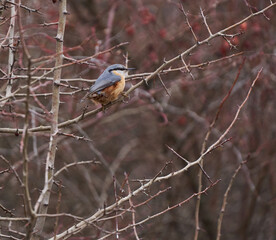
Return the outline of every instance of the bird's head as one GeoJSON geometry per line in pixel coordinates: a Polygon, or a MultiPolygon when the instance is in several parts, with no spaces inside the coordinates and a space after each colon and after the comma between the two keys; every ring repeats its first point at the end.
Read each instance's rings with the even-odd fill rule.
{"type": "Polygon", "coordinates": [[[136,69],[134,68],[127,68],[123,65],[119,64],[115,64],[110,66],[105,70],[107,71],[114,74],[126,77],[128,75],[128,71],[136,69]]]}

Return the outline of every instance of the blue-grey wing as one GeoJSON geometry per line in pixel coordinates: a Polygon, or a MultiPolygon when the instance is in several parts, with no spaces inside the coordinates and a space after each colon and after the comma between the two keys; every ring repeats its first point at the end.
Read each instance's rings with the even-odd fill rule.
{"type": "Polygon", "coordinates": [[[90,90],[90,94],[92,94],[99,91],[103,90],[103,89],[108,87],[111,86],[117,82],[119,82],[121,79],[121,77],[117,75],[111,74],[111,73],[109,74],[103,74],[98,78],[93,86],[91,86],[90,90]]]}

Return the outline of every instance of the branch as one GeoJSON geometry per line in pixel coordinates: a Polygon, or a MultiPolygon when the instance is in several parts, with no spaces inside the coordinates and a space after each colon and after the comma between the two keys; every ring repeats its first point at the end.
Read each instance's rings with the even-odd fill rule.
{"type": "MultiPolygon", "coordinates": [[[[233,58],[244,54],[244,52],[239,52],[237,53],[231,54],[231,55],[216,59],[197,64],[192,64],[186,65],[190,68],[198,68],[202,69],[205,67],[215,63],[233,58]]],[[[72,82],[80,82],[95,83],[96,79],[75,78],[67,78],[65,79],[61,79],[60,78],[61,82],[67,82],[65,83],[72,82]]],[[[126,78],[127,81],[132,80],[130,79],[142,78],[150,75],[154,72],[150,72],[146,73],[141,73],[129,75],[126,78]]],[[[160,74],[165,74],[170,72],[179,71],[180,71],[186,68],[187,67],[183,66],[182,67],[165,69],[160,72],[160,74]]],[[[42,79],[38,76],[32,76],[32,79],[37,79],[44,80],[53,81],[53,77],[45,77],[42,79]]],[[[13,79],[25,79],[28,77],[25,75],[14,75],[13,79]]],[[[8,79],[6,76],[6,78],[2,77],[1,79],[8,79]]],[[[41,94],[41,96],[45,96],[43,95],[41,94]]]]}
{"type": "Polygon", "coordinates": [[[187,24],[189,28],[192,33],[194,39],[196,43],[198,43],[198,39],[194,31],[193,30],[192,26],[190,24],[187,13],[186,13],[182,4],[181,5],[181,9],[180,9],[183,13],[185,17],[186,21],[187,24]]]}
{"type": "MultiPolygon", "coordinates": [[[[90,217],[74,225],[68,229],[61,233],[55,236],[55,240],[62,239],[66,239],[75,234],[83,230],[87,225],[96,221],[100,218],[106,214],[112,213],[116,209],[124,203],[124,202],[129,201],[130,198],[137,195],[142,192],[143,192],[148,188],[154,183],[166,180],[176,176],[186,171],[193,166],[199,164],[204,157],[215,149],[219,146],[224,142],[223,140],[232,128],[236,122],[241,111],[247,101],[254,86],[256,82],[259,78],[262,68],[258,73],[251,86],[248,91],[247,95],[242,103],[239,107],[232,121],[224,132],[219,138],[219,139],[210,146],[208,148],[198,159],[192,162],[188,162],[186,166],[180,169],[169,174],[163,176],[159,176],[160,172],[152,179],[135,190],[130,194],[120,199],[111,205],[98,210],[97,212],[90,217]]],[[[49,239],[54,240],[54,238],[49,239]]]]}
{"type": "MultiPolygon", "coordinates": [[[[124,228],[118,230],[120,231],[117,232],[121,232],[125,231],[130,228],[134,228],[135,227],[143,224],[148,221],[160,216],[166,213],[167,212],[172,210],[178,207],[180,207],[184,204],[188,202],[193,198],[197,196],[205,193],[211,188],[217,184],[220,180],[217,180],[217,181],[210,185],[200,192],[192,194],[191,196],[184,200],[172,206],[167,208],[162,211],[150,216],[149,216],[146,218],[137,223],[133,224],[130,224],[124,228]]],[[[115,232],[113,232],[99,239],[100,240],[106,239],[108,237],[115,234],[115,232]]]]}
{"type": "Polygon", "coordinates": [[[90,163],[97,164],[101,164],[101,162],[92,160],[90,161],[86,161],[76,162],[69,164],[66,165],[57,171],[54,175],[54,177],[57,177],[59,174],[65,170],[68,170],[68,168],[79,165],[92,164],[90,163]]]}
{"type": "MultiPolygon", "coordinates": [[[[27,215],[30,216],[30,221],[26,228],[27,228],[26,238],[28,239],[32,237],[33,226],[35,219],[35,215],[33,209],[29,187],[29,160],[28,151],[29,133],[28,129],[29,129],[30,101],[30,94],[31,72],[31,56],[26,45],[25,39],[24,39],[22,22],[21,13],[20,9],[18,9],[18,20],[20,39],[24,53],[27,59],[27,77],[28,75],[27,82],[26,94],[25,105],[25,112],[24,131],[22,137],[20,149],[23,154],[23,177],[24,199],[24,203],[27,215]]],[[[21,1],[18,2],[21,4],[21,1]]]]}
{"type": "Polygon", "coordinates": [[[23,9],[29,11],[27,12],[39,13],[37,14],[42,14],[42,12],[41,12],[37,9],[33,9],[21,4],[21,3],[18,4],[13,1],[15,0],[6,0],[6,2],[12,5],[20,7],[23,9]]]}
{"type": "MultiPolygon", "coordinates": [[[[211,40],[222,35],[245,22],[254,17],[262,14],[266,11],[275,6],[276,6],[276,2],[272,3],[263,9],[250,15],[236,23],[217,32],[213,34],[207,38],[202,41],[200,41],[185,51],[173,58],[165,62],[158,68],[153,72],[144,79],[146,80],[142,80],[135,85],[130,88],[125,94],[127,95],[134,91],[134,90],[142,85],[146,82],[146,83],[155,77],[166,68],[175,62],[182,59],[182,57],[189,55],[193,51],[200,46],[206,44],[211,40]]],[[[73,119],[64,122],[59,124],[58,128],[66,127],[78,122],[84,119],[89,116],[95,115],[99,112],[103,111],[103,108],[98,108],[87,113],[83,115],[83,114],[73,119]]],[[[72,63],[66,64],[54,67],[51,71],[49,71],[44,74],[39,78],[33,81],[36,82],[43,78],[50,73],[60,68],[69,66],[76,63],[72,63]]],[[[22,133],[24,129],[1,128],[0,132],[5,133],[22,133]]],[[[34,132],[44,131],[48,131],[52,128],[49,126],[42,126],[38,127],[29,129],[29,131],[34,132]]],[[[25,86],[20,87],[9,96],[12,97],[20,90],[25,88],[25,86]]],[[[122,101],[122,98],[121,98],[109,104],[107,107],[109,107],[117,103],[122,101]]],[[[75,62],[79,63],[86,60],[92,57],[88,57],[87,59],[83,59],[75,62]]],[[[8,99],[5,97],[0,99],[0,102],[8,99]]],[[[101,53],[105,52],[111,50],[106,50],[101,53]]],[[[97,54],[93,55],[96,56],[97,54]]]]}
{"type": "MultiPolygon", "coordinates": [[[[37,78],[35,78],[35,80],[31,82],[31,85],[33,85],[43,79],[45,79],[45,77],[54,72],[61,69],[75,64],[79,64],[91,59],[99,56],[106,53],[111,51],[114,49],[124,45],[128,44],[128,42],[124,42],[114,46],[109,49],[99,52],[91,56],[80,60],[76,60],[70,63],[65,64],[57,66],[54,67],[50,70],[44,73],[44,74],[37,78]]],[[[0,102],[6,101],[8,99],[13,97],[21,90],[25,89],[28,86],[26,85],[22,86],[19,86],[17,90],[16,90],[8,96],[0,99],[0,102]]],[[[57,58],[58,54],[63,54],[63,51],[56,54],[55,55],[57,58]]],[[[34,63],[40,61],[38,60],[33,60],[32,62],[34,63]]],[[[54,57],[52,56],[48,57],[46,58],[49,58],[54,57]]],[[[57,37],[59,38],[58,35],[57,37]]]]}
{"type": "MultiPolygon", "coordinates": [[[[243,67],[245,62],[245,58],[244,58],[242,63],[239,68],[238,73],[230,89],[226,95],[221,102],[219,106],[216,114],[212,122],[209,126],[209,128],[205,136],[205,138],[202,145],[201,153],[203,153],[206,149],[207,142],[211,133],[212,130],[218,118],[224,104],[229,97],[239,77],[241,71],[243,67]]],[[[200,229],[199,222],[199,216],[200,208],[201,196],[198,196],[197,198],[195,214],[195,231],[194,240],[197,240],[198,238],[199,233],[200,229]]],[[[199,172],[198,177],[198,183],[199,183],[198,187],[198,191],[201,191],[202,187],[202,172],[199,172]]],[[[204,163],[202,158],[201,164],[200,162],[199,166],[201,166],[203,168],[204,163]]]]}
{"type": "MultiPolygon", "coordinates": [[[[130,208],[132,212],[132,220],[133,230],[136,240],[140,240],[140,239],[138,235],[136,227],[135,214],[135,208],[133,203],[132,198],[129,198],[129,202],[130,208]]],[[[128,178],[128,174],[126,172],[125,174],[126,182],[128,190],[128,194],[132,195],[132,194],[128,178]]]]}
{"type": "MultiPolygon", "coordinates": [[[[49,146],[49,150],[46,161],[45,178],[44,187],[35,205],[35,212],[39,214],[46,214],[48,209],[51,191],[53,183],[54,169],[55,160],[57,144],[58,136],[58,118],[59,114],[60,94],[60,88],[61,68],[63,60],[63,43],[66,21],[67,10],[66,9],[67,0],[59,0],[59,21],[56,39],[56,59],[54,75],[53,88],[52,105],[52,109],[53,117],[51,123],[51,133],[49,146]]],[[[43,229],[46,217],[39,217],[36,222],[34,228],[35,236],[31,239],[38,239],[43,229]]]]}
{"type": "MultiPolygon", "coordinates": [[[[9,97],[11,94],[13,83],[13,69],[15,61],[15,47],[14,49],[15,43],[15,37],[14,35],[15,31],[15,27],[16,13],[15,6],[12,6],[11,8],[11,12],[10,23],[8,31],[9,37],[9,41],[8,46],[9,46],[8,65],[8,75],[7,73],[8,80],[6,88],[6,97],[9,97]]],[[[0,105],[1,106],[3,106],[9,98],[7,98],[6,101],[2,102],[0,105]]],[[[10,1],[14,3],[14,0],[12,0],[10,1]]],[[[4,40],[1,45],[1,48],[4,41],[6,40],[4,40]]]]}
{"type": "Polygon", "coordinates": [[[15,167],[2,155],[0,155],[0,158],[7,164],[8,164],[10,169],[11,169],[20,185],[21,185],[22,187],[23,183],[17,172],[15,167]]]}
{"type": "Polygon", "coordinates": [[[212,36],[213,35],[207,22],[206,16],[205,16],[201,7],[200,8],[200,12],[202,17],[204,21],[204,23],[207,29],[210,36],[212,36]]]}

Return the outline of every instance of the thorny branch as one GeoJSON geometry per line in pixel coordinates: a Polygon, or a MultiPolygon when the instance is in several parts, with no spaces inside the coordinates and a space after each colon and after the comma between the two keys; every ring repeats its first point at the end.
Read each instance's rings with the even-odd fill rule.
{"type": "MultiPolygon", "coordinates": [[[[177,56],[165,62],[143,80],[131,87],[126,91],[125,95],[128,95],[146,82],[147,83],[155,77],[167,67],[176,61],[183,58],[183,57],[188,55],[192,52],[198,47],[208,43],[213,39],[220,36],[226,34],[229,30],[233,29],[238,26],[252,18],[259,15],[263,14],[263,13],[276,5],[276,3],[272,3],[266,7],[261,10],[250,15],[236,23],[217,32],[211,35],[205,39],[197,43],[177,56]]],[[[103,107],[96,109],[86,113],[84,115],[82,114],[75,118],[64,122],[59,124],[58,128],[66,127],[79,122],[79,121],[84,119],[90,116],[92,116],[104,110],[103,107]]],[[[52,72],[63,67],[68,66],[75,63],[70,63],[58,66],[57,66],[50,71],[44,74],[38,79],[34,80],[32,84],[40,79],[42,79],[47,75],[52,72]]],[[[48,131],[52,128],[49,126],[42,126],[38,127],[29,129],[29,131],[33,132],[42,131],[48,131]]],[[[21,133],[24,131],[21,129],[1,128],[0,132],[13,133],[21,133]]],[[[20,87],[11,94],[10,97],[14,96],[20,90],[25,88],[25,86],[20,87]]],[[[121,99],[116,100],[108,105],[107,108],[117,103],[122,101],[122,97],[121,99]]],[[[77,62],[81,62],[91,58],[90,56],[89,58],[80,60],[77,62]]],[[[7,99],[5,97],[0,99],[1,102],[7,99]]]]}
{"type": "MultiPolygon", "coordinates": [[[[59,191],[59,199],[55,214],[48,214],[49,199],[52,186],[56,177],[69,168],[75,166],[100,163],[96,161],[86,161],[74,162],[66,165],[54,173],[54,168],[58,135],[78,140],[91,141],[87,136],[80,137],[72,133],[62,132],[60,129],[77,123],[104,110],[102,107],[89,112],[85,112],[77,117],[72,117],[68,120],[64,119],[59,124],[59,95],[74,95],[88,89],[72,86],[70,82],[92,82],[96,80],[77,78],[61,79],[61,69],[76,64],[83,64],[91,65],[91,59],[124,45],[128,43],[122,43],[103,51],[81,60],[75,60],[68,57],[64,57],[71,62],[63,64],[64,55],[68,50],[63,50],[63,42],[66,14],[66,0],[59,0],[59,8],[60,16],[58,26],[57,43],[56,53],[46,57],[31,59],[25,42],[22,38],[22,25],[19,21],[20,35],[23,49],[28,61],[28,66],[19,70],[26,71],[24,75],[15,75],[12,70],[15,59],[15,42],[14,26],[13,22],[16,17],[16,7],[20,18],[20,8],[33,12],[40,13],[39,10],[29,8],[21,4],[21,1],[4,1],[9,3],[14,12],[11,13],[10,24],[7,34],[4,38],[3,43],[8,39],[13,43],[6,46],[9,50],[9,63],[8,74],[1,70],[3,80],[8,80],[8,85],[5,89],[6,93],[0,99],[1,104],[9,106],[12,99],[25,104],[25,114],[18,114],[14,112],[0,112],[4,116],[20,117],[26,120],[23,126],[14,125],[22,128],[0,128],[0,133],[7,133],[22,134],[22,140],[19,145],[23,153],[23,180],[21,180],[16,168],[1,154],[0,158],[10,167],[0,172],[5,174],[11,170],[20,184],[24,187],[26,217],[14,217],[12,211],[0,204],[0,208],[12,217],[0,217],[0,221],[19,222],[26,223],[27,229],[26,236],[18,231],[13,232],[19,236],[28,238],[34,233],[33,239],[37,239],[42,231],[46,218],[56,218],[56,223],[54,229],[55,235],[50,239],[66,239],[82,230],[88,226],[93,226],[105,235],[101,239],[114,235],[118,238],[119,234],[128,229],[133,229],[135,237],[139,239],[137,228],[144,223],[182,205],[194,197],[198,198],[218,182],[211,182],[210,186],[203,190],[201,188],[187,199],[138,222],[135,209],[148,203],[154,198],[167,191],[170,187],[160,190],[154,196],[147,193],[152,185],[177,176],[186,171],[195,165],[199,165],[203,174],[210,180],[201,163],[206,155],[228,142],[230,138],[224,139],[238,119],[240,112],[246,103],[255,83],[259,79],[262,69],[258,73],[251,86],[244,100],[238,109],[231,123],[212,145],[207,148],[207,141],[212,128],[218,117],[224,103],[229,96],[236,82],[242,66],[230,90],[219,106],[217,113],[206,135],[201,153],[196,161],[188,161],[171,148],[168,148],[186,163],[186,166],[170,173],[163,173],[169,162],[152,178],[137,181],[141,186],[137,187],[132,191],[130,185],[129,176],[125,174],[125,181],[122,186],[127,185],[127,192],[117,197],[116,188],[117,181],[114,175],[115,204],[105,205],[88,218],[79,217],[69,213],[59,213],[61,194],[59,191]],[[46,164],[44,187],[33,209],[30,193],[28,187],[28,164],[29,160],[28,153],[28,138],[31,133],[50,131],[49,148],[46,164]],[[47,114],[48,126],[29,127],[30,112],[41,116],[43,115],[34,111],[30,103],[30,97],[34,97],[34,102],[47,114]],[[59,234],[58,217],[69,217],[75,220],[74,225],[59,234]],[[42,87],[41,80],[46,80],[46,84],[52,83],[54,92],[42,93],[36,93],[35,89],[42,87]],[[36,97],[52,96],[52,111],[48,112],[46,108],[36,97]],[[116,231],[107,231],[99,224],[111,219],[116,220],[116,231]],[[119,220],[126,212],[131,214],[132,223],[125,227],[119,227],[119,220]],[[42,62],[51,58],[56,58],[55,68],[44,68],[42,62]],[[133,198],[144,192],[148,197],[145,201],[134,204],[133,198]],[[20,85],[12,92],[14,80],[25,80],[27,85],[20,85]],[[33,76],[36,72],[44,71],[41,76],[33,76]],[[61,87],[67,88],[69,92],[60,92],[61,87]],[[32,67],[33,63],[40,63],[39,67],[32,67]],[[47,76],[54,72],[54,77],[47,76]],[[123,204],[129,204],[128,209],[123,204]]],[[[264,13],[276,5],[270,0],[270,5],[265,8],[250,15],[242,20],[216,33],[212,33],[202,9],[199,10],[209,34],[206,39],[200,41],[197,37],[182,6],[181,10],[185,16],[187,23],[196,43],[191,47],[177,56],[163,63],[153,72],[136,74],[129,76],[128,80],[146,78],[130,87],[126,93],[129,94],[154,78],[158,77],[167,94],[171,95],[161,77],[164,73],[186,70],[192,77],[191,68],[203,68],[211,64],[244,54],[238,53],[225,57],[194,65],[184,61],[185,57],[189,56],[195,49],[209,42],[216,37],[222,37],[232,46],[228,38],[232,38],[241,33],[233,34],[227,34],[228,31],[256,16],[264,13]],[[182,61],[183,66],[175,68],[170,68],[175,61],[182,61]]],[[[241,164],[232,177],[225,194],[218,222],[217,239],[220,239],[222,220],[229,192],[234,179],[241,167],[241,164]]],[[[107,45],[110,37],[114,12],[115,3],[110,14],[109,27],[106,40],[107,45]]],[[[124,159],[126,154],[120,152],[111,167],[118,168],[119,163],[124,159]]],[[[111,103],[108,107],[120,102],[122,98],[111,103]]],[[[11,236],[7,236],[1,233],[0,237],[18,238],[11,236]]],[[[133,146],[124,151],[128,152],[132,150],[133,146]]],[[[57,24],[53,23],[44,26],[57,24]]]]}
{"type": "MultiPolygon", "coordinates": [[[[205,151],[207,145],[207,141],[208,141],[212,130],[215,124],[219,117],[221,111],[226,101],[229,97],[234,87],[235,86],[240,75],[240,74],[245,62],[245,58],[244,58],[242,63],[239,68],[238,72],[234,81],[230,89],[226,95],[221,102],[219,106],[216,114],[213,120],[209,126],[209,128],[206,134],[202,145],[201,154],[205,151]]],[[[198,239],[199,231],[200,231],[199,220],[200,208],[201,196],[198,196],[197,198],[195,216],[195,233],[194,240],[196,240],[198,239]]],[[[198,191],[201,191],[202,187],[202,172],[199,172],[198,177],[198,183],[199,183],[198,187],[198,191]]],[[[204,159],[202,159],[202,160],[199,164],[200,167],[201,165],[202,169],[204,164],[204,159]]]]}
{"type": "MultiPolygon", "coordinates": [[[[142,220],[134,224],[133,223],[128,225],[128,226],[121,229],[118,231],[121,232],[128,230],[126,229],[137,227],[135,226],[140,226],[148,221],[160,216],[165,213],[174,209],[178,207],[180,207],[184,204],[188,202],[193,198],[197,196],[205,193],[211,188],[217,184],[220,180],[218,180],[213,183],[200,192],[192,194],[190,197],[176,204],[161,211],[142,220]]],[[[106,238],[115,234],[115,232],[113,232],[109,234],[99,239],[99,240],[106,239],[106,238]]]]}
{"type": "Polygon", "coordinates": [[[238,167],[235,171],[229,183],[225,193],[224,195],[223,202],[221,208],[221,209],[218,220],[217,229],[217,235],[216,240],[220,240],[221,236],[221,230],[222,222],[225,211],[226,208],[228,195],[232,187],[234,181],[237,175],[242,167],[246,162],[245,161],[241,163],[240,164],[238,167]]]}
{"type": "MultiPolygon", "coordinates": [[[[232,121],[227,128],[222,134],[217,141],[210,145],[204,153],[200,155],[198,159],[192,162],[190,162],[184,167],[178,170],[163,176],[157,176],[147,182],[126,196],[120,199],[113,204],[109,206],[99,210],[90,217],[85,220],[78,223],[74,225],[65,231],[57,235],[55,239],[66,239],[75,234],[83,230],[90,223],[92,223],[98,220],[106,214],[112,213],[116,209],[131,198],[137,195],[141,192],[143,192],[153,184],[153,183],[162,181],[176,176],[186,171],[193,166],[199,164],[204,157],[218,147],[223,141],[223,140],[232,128],[236,122],[241,111],[247,101],[254,86],[256,82],[259,78],[262,68],[258,73],[251,86],[244,100],[239,107],[232,121]]],[[[52,240],[55,238],[50,238],[52,240]]]]}

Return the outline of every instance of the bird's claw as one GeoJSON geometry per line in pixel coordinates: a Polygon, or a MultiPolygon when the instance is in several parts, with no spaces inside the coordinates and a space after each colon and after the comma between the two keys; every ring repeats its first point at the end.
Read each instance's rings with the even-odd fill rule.
{"type": "Polygon", "coordinates": [[[124,103],[128,103],[128,101],[130,98],[131,97],[127,94],[123,92],[121,94],[123,97],[122,102],[124,103]],[[124,99],[127,98],[127,100],[124,99]]]}

